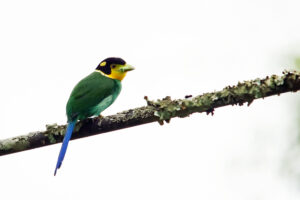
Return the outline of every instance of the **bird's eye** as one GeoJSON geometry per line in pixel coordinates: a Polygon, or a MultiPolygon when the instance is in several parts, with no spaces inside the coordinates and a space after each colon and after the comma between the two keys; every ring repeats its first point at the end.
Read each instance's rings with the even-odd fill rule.
{"type": "Polygon", "coordinates": [[[110,67],[114,69],[116,66],[117,65],[113,65],[110,67]]]}

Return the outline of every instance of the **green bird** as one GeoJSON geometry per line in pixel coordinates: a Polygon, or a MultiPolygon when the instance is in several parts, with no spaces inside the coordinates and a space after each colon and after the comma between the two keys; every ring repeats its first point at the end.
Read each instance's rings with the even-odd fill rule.
{"type": "Polygon", "coordinates": [[[54,174],[55,177],[58,168],[60,168],[64,158],[67,148],[70,139],[74,128],[77,121],[85,119],[92,116],[97,116],[114,102],[121,90],[121,80],[125,77],[127,72],[135,69],[130,65],[126,64],[126,63],[123,59],[114,57],[104,59],[97,67],[96,70],[86,77],[79,82],[74,88],[70,96],[66,106],[66,112],[68,121],[68,125],[59,155],[54,174]]]}

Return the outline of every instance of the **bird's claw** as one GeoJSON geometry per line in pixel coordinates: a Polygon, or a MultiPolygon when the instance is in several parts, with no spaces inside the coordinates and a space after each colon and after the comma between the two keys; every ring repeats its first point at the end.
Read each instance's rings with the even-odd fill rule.
{"type": "Polygon", "coordinates": [[[104,116],[100,114],[98,117],[99,119],[103,119],[104,117],[104,116]]]}

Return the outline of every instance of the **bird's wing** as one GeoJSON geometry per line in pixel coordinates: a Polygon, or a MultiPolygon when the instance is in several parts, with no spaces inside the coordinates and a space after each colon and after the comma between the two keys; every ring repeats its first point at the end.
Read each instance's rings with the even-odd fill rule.
{"type": "Polygon", "coordinates": [[[67,112],[68,120],[71,121],[75,118],[80,119],[86,118],[94,115],[92,110],[102,101],[106,98],[113,94],[115,89],[115,81],[104,76],[97,72],[93,72],[93,73],[83,79],[76,85],[71,94],[69,100],[67,104],[67,112]]]}

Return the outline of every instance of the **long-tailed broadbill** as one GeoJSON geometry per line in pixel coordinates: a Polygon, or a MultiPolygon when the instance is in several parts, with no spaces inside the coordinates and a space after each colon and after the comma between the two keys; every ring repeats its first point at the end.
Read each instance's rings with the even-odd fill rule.
{"type": "Polygon", "coordinates": [[[121,90],[121,80],[125,77],[127,72],[133,70],[134,68],[126,63],[123,59],[114,57],[104,59],[91,74],[79,81],[72,91],[66,106],[66,111],[68,124],[61,148],[58,158],[54,174],[55,176],[58,169],[61,167],[68,145],[70,139],[74,128],[77,121],[85,119],[92,116],[99,116],[101,112],[110,106],[115,100],[119,94],[121,90]]]}

